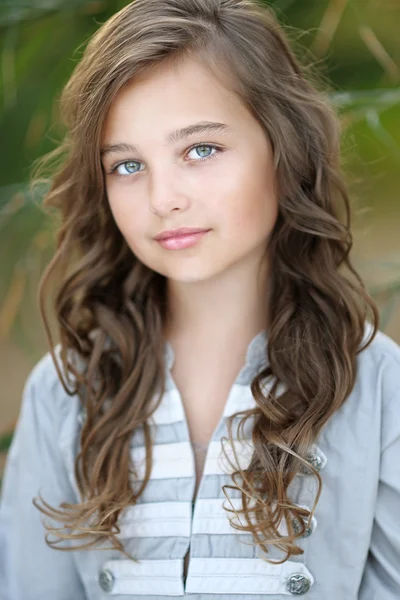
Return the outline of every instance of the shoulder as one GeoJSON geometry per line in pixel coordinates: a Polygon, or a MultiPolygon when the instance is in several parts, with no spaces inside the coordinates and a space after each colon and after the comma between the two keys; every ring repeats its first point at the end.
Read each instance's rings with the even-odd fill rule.
{"type": "MultiPolygon", "coordinates": [[[[352,388],[346,399],[335,413],[330,418],[326,435],[332,435],[332,444],[335,445],[337,439],[341,439],[343,444],[349,444],[352,449],[351,453],[359,453],[363,447],[363,452],[367,453],[372,449],[384,448],[387,442],[400,434],[400,347],[393,339],[382,331],[378,330],[372,339],[373,329],[371,324],[367,323],[362,341],[356,359],[356,372],[352,388]],[[345,437],[344,432],[351,428],[351,436],[345,437]],[[354,440],[357,440],[357,448],[352,446],[354,440]]],[[[347,447],[346,454],[350,452],[347,447]]]]}
{"type": "MultiPolygon", "coordinates": [[[[61,428],[61,424],[70,416],[76,416],[80,408],[80,401],[78,395],[71,393],[68,389],[74,382],[70,375],[69,383],[67,380],[67,388],[66,390],[60,378],[50,350],[38,360],[29,373],[24,384],[21,413],[28,412],[33,413],[42,424],[59,422],[61,428]]],[[[54,355],[60,371],[64,378],[61,357],[61,345],[57,344],[53,349],[54,355]]],[[[74,364],[79,368],[79,363],[75,355],[73,355],[74,364]]]]}
{"type": "MultiPolygon", "coordinates": [[[[374,418],[376,426],[380,431],[381,452],[392,445],[394,441],[400,440],[400,346],[389,336],[379,329],[368,347],[359,353],[357,358],[358,364],[358,371],[356,384],[358,403],[358,415],[363,405],[369,407],[374,418]]],[[[369,324],[366,328],[365,339],[369,339],[372,328],[369,324]]]]}
{"type": "MultiPolygon", "coordinates": [[[[360,355],[366,352],[369,360],[378,361],[385,359],[392,360],[400,366],[400,345],[387,334],[378,329],[374,338],[368,348],[360,354],[360,355]]],[[[368,322],[366,322],[363,340],[363,344],[370,338],[373,330],[372,325],[368,322]]]]}
{"type": "MultiPolygon", "coordinates": [[[[372,341],[365,350],[363,350],[357,355],[358,377],[362,382],[366,382],[373,383],[373,389],[381,395],[383,404],[390,403],[392,398],[399,396],[400,388],[400,346],[388,335],[379,329],[372,341]]],[[[370,338],[372,331],[372,326],[367,322],[362,346],[370,338]]]]}

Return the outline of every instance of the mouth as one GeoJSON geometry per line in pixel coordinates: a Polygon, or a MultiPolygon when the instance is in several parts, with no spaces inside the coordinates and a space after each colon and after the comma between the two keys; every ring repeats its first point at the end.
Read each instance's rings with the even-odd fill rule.
{"type": "Polygon", "coordinates": [[[195,246],[210,230],[201,230],[188,233],[182,233],[156,240],[160,245],[166,249],[171,250],[179,250],[195,246]]]}
{"type": "Polygon", "coordinates": [[[157,241],[163,239],[191,234],[203,232],[208,231],[204,228],[182,227],[174,230],[167,230],[159,234],[154,237],[157,241]]]}

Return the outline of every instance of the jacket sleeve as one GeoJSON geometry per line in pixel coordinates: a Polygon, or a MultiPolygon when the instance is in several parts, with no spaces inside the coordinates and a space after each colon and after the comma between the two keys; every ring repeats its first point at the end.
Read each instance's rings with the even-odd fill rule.
{"type": "Polygon", "coordinates": [[[368,556],[359,592],[359,600],[400,600],[400,594],[400,392],[391,400],[382,417],[382,437],[380,474],[374,520],[368,556]]]}
{"type": "MultiPolygon", "coordinates": [[[[61,459],[57,441],[62,415],[60,411],[60,385],[49,385],[49,365],[52,357],[48,354],[32,370],[25,384],[19,418],[11,447],[8,454],[0,498],[0,600],[85,600],[85,594],[74,564],[73,551],[55,550],[46,544],[42,519],[48,519],[31,502],[40,493],[45,501],[55,508],[63,501],[76,503],[77,499],[69,482],[65,465],[61,459]]],[[[50,378],[54,382],[54,373],[50,378]]],[[[67,400],[71,400],[64,391],[67,400]]]]}

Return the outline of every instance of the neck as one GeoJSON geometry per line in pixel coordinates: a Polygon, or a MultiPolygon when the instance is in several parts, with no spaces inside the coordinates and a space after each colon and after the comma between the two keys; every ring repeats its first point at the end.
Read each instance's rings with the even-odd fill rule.
{"type": "Polygon", "coordinates": [[[268,306],[269,286],[265,268],[259,275],[257,270],[236,269],[234,273],[219,274],[218,277],[196,282],[178,282],[171,280],[167,281],[168,316],[164,331],[165,338],[172,342],[179,340],[182,344],[186,342],[192,346],[217,348],[235,346],[246,347],[253,337],[268,326],[268,306]]]}

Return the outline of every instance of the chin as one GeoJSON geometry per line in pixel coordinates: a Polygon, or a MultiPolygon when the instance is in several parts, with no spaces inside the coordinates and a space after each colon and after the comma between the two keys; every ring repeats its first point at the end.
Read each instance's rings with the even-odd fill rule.
{"type": "Polygon", "coordinates": [[[204,281],[211,277],[204,274],[200,274],[191,272],[193,273],[181,274],[183,273],[177,274],[167,274],[166,276],[168,280],[174,281],[178,283],[195,283],[199,282],[204,281]]]}
{"type": "Polygon", "coordinates": [[[162,273],[167,279],[174,281],[178,283],[194,283],[204,281],[210,279],[218,273],[214,269],[205,267],[201,268],[202,267],[195,268],[192,266],[191,268],[176,270],[178,269],[172,269],[162,273]]]}

